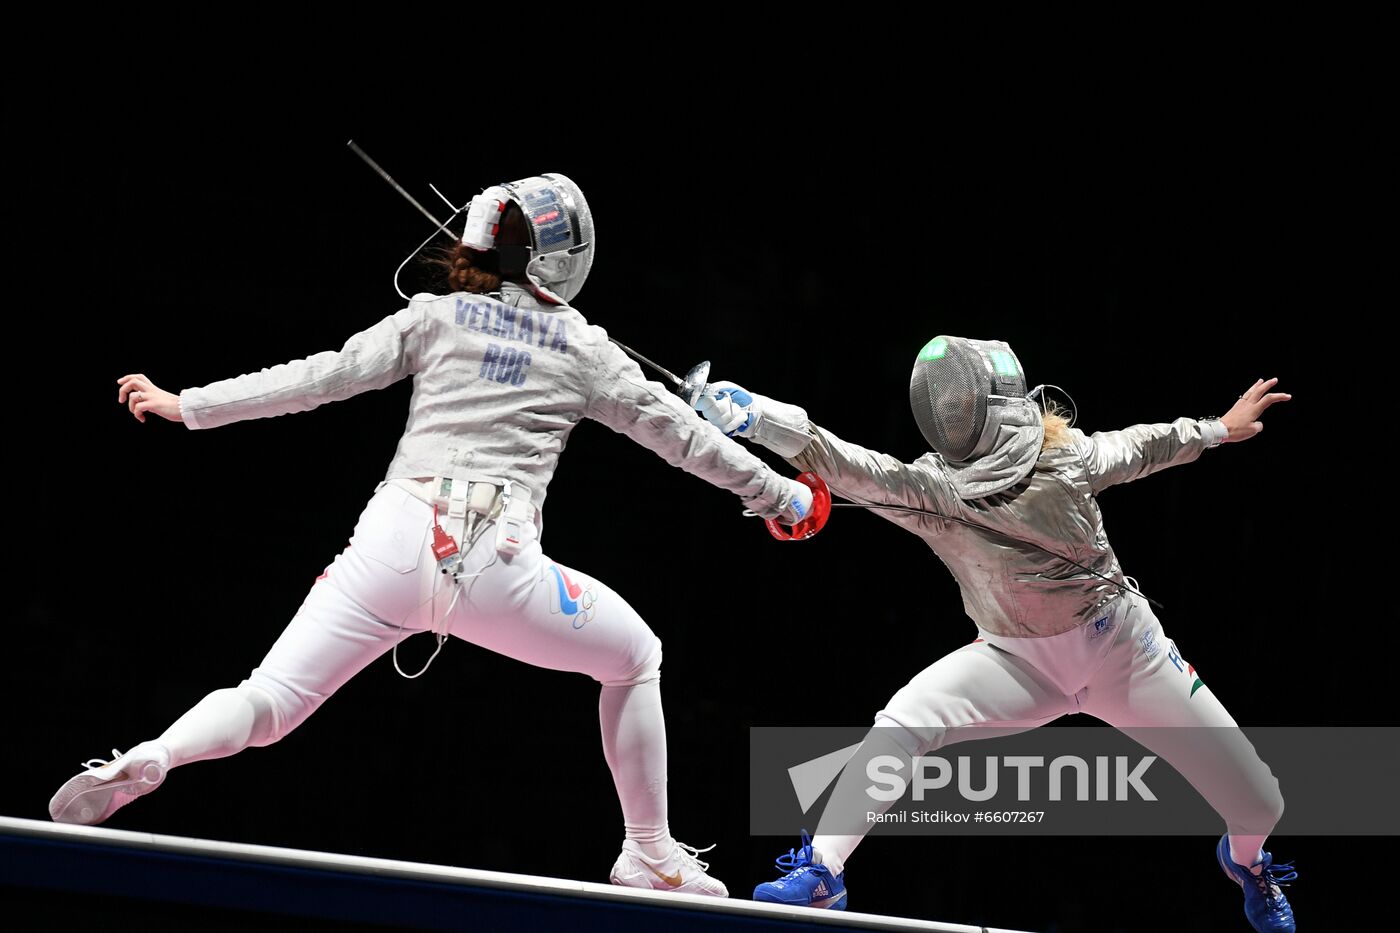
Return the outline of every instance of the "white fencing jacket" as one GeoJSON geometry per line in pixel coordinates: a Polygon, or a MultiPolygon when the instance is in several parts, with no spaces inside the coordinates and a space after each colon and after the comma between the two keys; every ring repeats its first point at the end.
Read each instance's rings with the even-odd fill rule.
{"type": "Polygon", "coordinates": [[[305,411],[412,377],[414,386],[406,426],[385,480],[465,475],[474,480],[507,480],[528,490],[535,506],[540,507],[570,432],[581,418],[591,418],[647,447],[666,461],[740,497],[747,507],[768,518],[780,514],[792,494],[789,482],[719,432],[666,387],[645,378],[638,365],[572,307],[546,304],[521,288],[506,282],[499,294],[416,295],[408,307],[351,337],[342,348],[182,392],[179,399],[184,423],[191,429],[211,428],[243,420],[305,411]]]}

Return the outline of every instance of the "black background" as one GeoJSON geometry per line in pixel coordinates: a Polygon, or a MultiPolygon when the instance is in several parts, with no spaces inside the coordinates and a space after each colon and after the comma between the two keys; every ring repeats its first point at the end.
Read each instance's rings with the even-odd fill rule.
{"type": "MultiPolygon", "coordinates": [[[[1101,497],[1122,565],[1167,607],[1162,624],[1243,725],[1388,725],[1393,658],[1379,533],[1388,520],[1389,344],[1363,321],[1393,308],[1375,284],[1388,263],[1375,114],[1336,107],[1336,91],[1302,72],[1139,92],[1105,104],[1046,93],[963,120],[964,108],[890,75],[733,88],[681,83],[658,109],[644,80],[569,98],[447,93],[453,67],[403,97],[317,80],[288,93],[117,74],[72,97],[49,91],[20,97],[19,252],[11,350],[11,657],[5,734],[11,750],[0,813],[43,820],[48,796],[84,759],[152,737],[209,690],[238,683],[259,660],[346,538],[393,452],[406,413],[407,382],[311,413],[195,433],[170,423],[137,424],[115,402],[117,376],[141,371],[172,392],[333,347],[398,308],[392,269],[429,232],[426,222],[345,148],[352,136],[434,212],[445,213],[426,182],[463,201],[486,184],[543,171],[565,171],[587,192],[598,226],[599,258],[577,307],[612,334],[677,371],[710,358],[715,375],[805,406],[818,424],[908,460],[925,451],[905,399],[912,355],[934,333],[1003,338],[1015,347],[1031,378],[1068,388],[1088,431],[1223,412],[1256,377],[1278,376],[1295,400],[1268,412],[1262,436],[1101,497]]],[[[664,640],[672,831],[712,851],[713,873],[743,897],[794,840],[747,837],[747,727],[758,724],[863,724],[908,677],[973,636],[954,584],[922,542],[868,513],[840,512],[817,540],[778,545],[734,501],[594,423],[576,429],[549,493],[544,548],[620,590],[664,640]]],[[[453,641],[424,678],[406,682],[381,658],[280,744],[176,771],[158,793],[113,817],[112,827],[604,881],[623,834],[597,734],[596,685],[583,677],[540,671],[453,641]]],[[[1211,838],[978,839],[867,839],[848,869],[852,909],[1034,930],[1244,930],[1237,890],[1219,875],[1211,838]]],[[[1301,865],[1294,906],[1314,931],[1367,904],[1357,872],[1380,861],[1389,841],[1278,837],[1270,848],[1301,865]]],[[[407,664],[427,656],[427,638],[407,643],[407,664]]]]}

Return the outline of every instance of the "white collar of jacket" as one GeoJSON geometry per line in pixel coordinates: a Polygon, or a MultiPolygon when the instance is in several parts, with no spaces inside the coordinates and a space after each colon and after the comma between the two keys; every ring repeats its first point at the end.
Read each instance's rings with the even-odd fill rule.
{"type": "Polygon", "coordinates": [[[945,472],[959,497],[963,499],[978,499],[998,493],[1020,482],[1034,469],[1042,447],[1044,431],[1040,408],[1035,402],[1025,399],[1008,399],[988,412],[987,422],[976,449],[989,449],[988,453],[969,461],[949,461],[935,453],[931,455],[942,461],[945,472]]]}

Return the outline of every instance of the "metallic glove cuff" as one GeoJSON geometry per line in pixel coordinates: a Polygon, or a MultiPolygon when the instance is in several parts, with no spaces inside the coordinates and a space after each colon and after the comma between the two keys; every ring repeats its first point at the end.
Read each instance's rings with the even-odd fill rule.
{"type": "Polygon", "coordinates": [[[1207,448],[1218,446],[1225,441],[1229,433],[1228,429],[1219,417],[1211,416],[1197,420],[1207,448]]]}
{"type": "Polygon", "coordinates": [[[808,417],[804,409],[755,394],[753,408],[756,413],[757,420],[750,438],[786,458],[794,457],[807,447],[811,440],[808,417]]]}

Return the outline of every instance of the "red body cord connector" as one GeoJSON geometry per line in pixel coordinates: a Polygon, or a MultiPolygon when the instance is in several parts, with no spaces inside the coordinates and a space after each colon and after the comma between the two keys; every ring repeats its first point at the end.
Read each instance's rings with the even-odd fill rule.
{"type": "Polygon", "coordinates": [[[440,562],[450,557],[458,552],[458,546],[454,539],[438,524],[438,506],[434,504],[433,519],[433,540],[432,550],[436,560],[440,562]]]}

